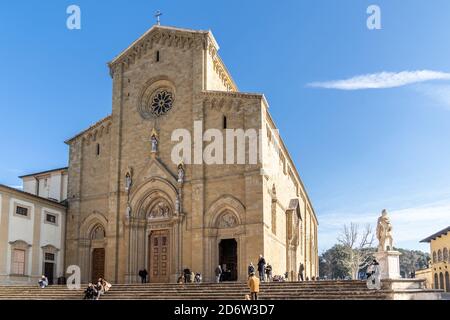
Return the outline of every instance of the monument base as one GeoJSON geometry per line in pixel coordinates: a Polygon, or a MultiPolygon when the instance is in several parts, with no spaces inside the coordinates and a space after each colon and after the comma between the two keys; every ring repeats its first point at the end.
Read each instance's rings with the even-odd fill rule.
{"type": "Polygon", "coordinates": [[[401,279],[400,272],[400,268],[399,257],[401,253],[393,250],[391,251],[376,252],[374,255],[379,264],[380,272],[382,280],[387,279],[401,279]]]}

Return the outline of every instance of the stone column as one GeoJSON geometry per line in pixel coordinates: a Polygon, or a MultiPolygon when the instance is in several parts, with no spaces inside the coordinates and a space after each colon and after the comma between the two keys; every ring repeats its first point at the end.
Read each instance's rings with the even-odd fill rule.
{"type": "Polygon", "coordinates": [[[108,237],[108,252],[110,255],[107,260],[106,268],[106,275],[109,279],[113,279],[117,283],[119,276],[119,242],[120,236],[119,232],[120,214],[120,198],[122,193],[120,186],[122,151],[122,126],[123,104],[123,65],[119,64],[111,68],[111,72],[113,79],[113,87],[111,133],[111,141],[110,174],[109,187],[110,197],[109,195],[108,225],[106,230],[108,237]]]}

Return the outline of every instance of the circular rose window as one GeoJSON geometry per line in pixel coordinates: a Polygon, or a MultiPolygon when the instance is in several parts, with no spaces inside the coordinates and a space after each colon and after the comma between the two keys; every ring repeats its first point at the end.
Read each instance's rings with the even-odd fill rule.
{"type": "Polygon", "coordinates": [[[167,90],[163,89],[164,90],[159,90],[155,92],[150,102],[150,112],[155,116],[160,116],[165,114],[172,108],[174,99],[172,93],[167,90]]]}

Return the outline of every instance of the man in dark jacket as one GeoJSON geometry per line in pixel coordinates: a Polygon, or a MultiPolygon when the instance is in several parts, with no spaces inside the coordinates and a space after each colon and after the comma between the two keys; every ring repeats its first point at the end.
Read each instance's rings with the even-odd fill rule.
{"type": "Polygon", "coordinates": [[[263,283],[265,280],[265,270],[266,262],[262,254],[261,254],[259,258],[258,264],[258,268],[259,276],[260,279],[263,283]]]}
{"type": "Polygon", "coordinates": [[[248,267],[248,276],[250,277],[252,273],[255,273],[255,268],[252,262],[251,262],[249,266],[248,267]]]}
{"type": "Polygon", "coordinates": [[[144,267],[144,269],[139,271],[139,275],[141,278],[141,283],[143,283],[143,284],[147,282],[147,277],[148,273],[146,269],[144,267]]]}
{"type": "Polygon", "coordinates": [[[86,288],[85,293],[84,300],[94,300],[97,295],[97,291],[92,283],[89,283],[87,289],[86,288]]]}

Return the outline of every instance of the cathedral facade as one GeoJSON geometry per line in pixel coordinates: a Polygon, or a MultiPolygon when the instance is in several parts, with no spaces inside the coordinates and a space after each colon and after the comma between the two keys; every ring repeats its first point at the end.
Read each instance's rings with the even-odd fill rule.
{"type": "Polygon", "coordinates": [[[224,280],[243,281],[247,279],[247,267],[250,262],[256,263],[261,253],[272,266],[274,275],[283,275],[287,272],[290,279],[296,279],[300,262],[305,265],[305,277],[318,276],[317,218],[302,181],[268,111],[268,103],[263,95],[240,92],[218,54],[219,47],[211,32],[182,29],[155,25],[112,61],[109,66],[113,83],[112,114],[65,142],[70,146],[67,196],[68,200],[65,265],[80,265],[83,282],[103,276],[114,283],[131,283],[139,281],[138,272],[144,268],[148,270],[150,282],[174,282],[185,268],[203,274],[204,281],[213,281],[215,268],[220,264],[224,270],[224,280]],[[222,143],[225,148],[212,150],[211,145],[218,146],[222,143]],[[230,150],[237,155],[227,157],[230,150]],[[241,144],[243,152],[238,155],[241,144]]]}

